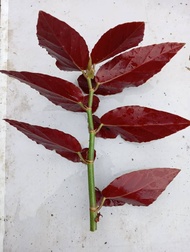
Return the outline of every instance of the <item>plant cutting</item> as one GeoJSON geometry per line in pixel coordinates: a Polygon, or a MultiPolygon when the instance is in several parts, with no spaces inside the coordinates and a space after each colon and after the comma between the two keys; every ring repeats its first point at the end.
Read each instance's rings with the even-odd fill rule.
{"type": "Polygon", "coordinates": [[[3,73],[14,78],[36,90],[50,101],[66,110],[78,113],[86,113],[88,135],[87,146],[82,146],[76,138],[69,134],[58,130],[9,119],[5,119],[9,124],[15,127],[29,138],[49,150],[55,150],[57,154],[73,162],[81,162],[86,166],[88,175],[90,230],[95,231],[101,215],[100,211],[102,207],[120,206],[127,203],[136,206],[148,206],[153,203],[180,171],[178,168],[159,167],[135,171],[124,174],[116,178],[101,190],[96,187],[94,172],[96,161],[95,141],[97,137],[114,139],[119,136],[125,141],[140,143],[164,138],[189,126],[190,121],[177,115],[138,105],[122,106],[109,111],[99,118],[96,114],[100,101],[101,96],[115,95],[122,92],[124,88],[137,87],[145,83],[162,69],[184,45],[184,43],[170,42],[137,47],[143,39],[145,22],[131,22],[118,25],[104,33],[90,53],[83,37],[74,29],[66,23],[40,10],[37,25],[37,36],[41,47],[45,48],[50,55],[56,59],[56,66],[62,71],[79,71],[78,85],[57,77],[39,73],[0,70],[3,73]],[[96,71],[95,66],[101,62],[100,68],[96,71]]]}

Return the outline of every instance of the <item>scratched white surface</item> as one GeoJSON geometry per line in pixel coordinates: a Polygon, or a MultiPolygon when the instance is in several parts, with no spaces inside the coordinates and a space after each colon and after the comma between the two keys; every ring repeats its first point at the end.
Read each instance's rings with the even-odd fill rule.
{"type": "MultiPolygon", "coordinates": [[[[190,129],[186,129],[164,139],[144,144],[136,144],[124,142],[120,137],[114,140],[97,139],[96,144],[97,155],[96,164],[96,185],[101,189],[116,177],[124,172],[146,168],[161,167],[175,167],[180,168],[181,172],[154,204],[149,207],[135,207],[128,205],[112,208],[103,208],[101,212],[103,216],[95,233],[89,232],[87,180],[86,170],[83,165],[70,162],[36,144],[10,126],[7,126],[6,137],[6,165],[5,214],[1,208],[4,215],[1,234],[4,233],[4,242],[2,251],[9,252],[56,252],[61,251],[78,252],[82,251],[158,252],[189,252],[190,243],[190,129]]],[[[178,114],[186,118],[190,118],[190,71],[185,67],[190,67],[189,57],[190,53],[189,27],[190,19],[190,1],[124,0],[112,1],[108,0],[84,1],[73,0],[41,1],[21,0],[8,1],[8,34],[8,62],[2,66],[11,70],[39,72],[62,77],[72,82],[76,82],[78,74],[59,71],[54,64],[55,60],[48,55],[45,50],[38,46],[36,35],[36,24],[39,10],[43,10],[63,20],[76,29],[85,38],[90,50],[101,35],[110,28],[120,23],[135,21],[146,21],[145,37],[141,45],[145,45],[170,41],[185,42],[186,46],[182,49],[162,71],[140,87],[126,89],[120,94],[107,97],[101,97],[101,103],[96,115],[101,115],[111,109],[124,105],[137,104],[178,114]]],[[[52,104],[35,91],[13,79],[7,79],[7,96],[6,117],[35,124],[56,128],[73,135],[85,146],[88,144],[85,115],[70,112],[52,104]]],[[[4,174],[2,169],[2,187],[4,183],[4,174]]],[[[1,149],[5,151],[3,144],[1,149]]]]}

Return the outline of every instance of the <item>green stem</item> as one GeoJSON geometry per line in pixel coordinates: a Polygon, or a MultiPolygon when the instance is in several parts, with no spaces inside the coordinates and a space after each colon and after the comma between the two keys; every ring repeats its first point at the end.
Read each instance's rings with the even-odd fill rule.
{"type": "Polygon", "coordinates": [[[92,88],[91,78],[87,78],[89,89],[89,96],[87,113],[88,119],[89,137],[89,141],[88,160],[88,165],[87,163],[88,169],[88,184],[89,194],[90,214],[90,231],[95,231],[97,228],[97,222],[95,221],[97,214],[97,212],[96,207],[97,209],[96,200],[95,187],[94,168],[94,151],[95,139],[95,135],[93,119],[92,111],[93,99],[94,91],[92,88]]]}

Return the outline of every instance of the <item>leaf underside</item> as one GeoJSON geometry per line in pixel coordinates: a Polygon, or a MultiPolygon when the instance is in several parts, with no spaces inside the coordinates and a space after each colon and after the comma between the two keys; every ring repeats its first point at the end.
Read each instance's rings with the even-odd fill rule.
{"type": "Polygon", "coordinates": [[[97,203],[100,204],[101,200],[105,198],[104,206],[118,206],[122,205],[126,203],[131,204],[135,206],[148,206],[154,202],[158,197],[166,188],[171,181],[176,177],[180,170],[175,168],[155,168],[151,169],[148,169],[136,171],[122,175],[111,182],[107,187],[102,190],[102,192],[97,189],[96,192],[97,203]]]}
{"type": "Polygon", "coordinates": [[[94,116],[95,126],[97,128],[101,125],[103,125],[99,132],[97,134],[98,137],[107,138],[116,138],[119,134],[124,140],[132,142],[147,142],[153,140],[160,139],[175,133],[189,126],[190,125],[190,121],[186,119],[176,115],[169,113],[145,107],[137,106],[123,106],[110,111],[105,114],[99,119],[98,117],[94,116]]]}
{"type": "Polygon", "coordinates": [[[57,67],[62,70],[71,71],[85,70],[87,67],[89,59],[89,55],[88,48],[84,39],[80,34],[66,23],[54,17],[47,13],[40,11],[37,26],[37,36],[39,41],[39,45],[43,47],[47,50],[49,54],[57,60],[56,63],[57,67]]]}

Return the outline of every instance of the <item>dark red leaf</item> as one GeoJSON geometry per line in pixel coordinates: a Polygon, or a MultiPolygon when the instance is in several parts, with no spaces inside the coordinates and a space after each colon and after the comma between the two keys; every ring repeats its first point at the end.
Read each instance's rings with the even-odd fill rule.
{"type": "MultiPolygon", "coordinates": [[[[83,148],[82,152],[81,150],[81,154],[84,160],[88,160],[88,150],[90,149],[86,148],[83,148]]],[[[96,150],[94,150],[94,161],[96,157],[96,150]]]]}
{"type": "Polygon", "coordinates": [[[33,125],[27,124],[29,123],[19,122],[14,120],[6,119],[6,122],[15,127],[29,138],[39,144],[43,145],[46,149],[53,150],[57,153],[71,161],[75,162],[79,162],[81,161],[78,155],[78,151],[84,153],[85,151],[84,149],[82,150],[81,146],[77,139],[76,139],[71,135],[67,134],[56,129],[45,128],[40,126],[33,125]]]}
{"type": "MultiPolygon", "coordinates": [[[[116,131],[114,127],[112,127],[104,125],[101,129],[96,135],[97,137],[108,138],[116,138],[118,135],[117,128],[116,131]]],[[[94,128],[97,129],[100,127],[101,123],[100,117],[99,119],[96,115],[93,115],[94,124],[94,128]]]]}
{"type": "MultiPolygon", "coordinates": [[[[77,80],[80,87],[83,91],[84,93],[89,94],[89,90],[87,81],[83,74],[79,76],[77,80]]],[[[96,87],[96,83],[95,83],[94,79],[90,80],[92,81],[92,88],[95,88],[96,87]]]]}
{"type": "Polygon", "coordinates": [[[103,125],[99,132],[98,131],[97,136],[105,138],[115,138],[118,134],[127,141],[136,142],[146,142],[162,138],[172,134],[189,126],[190,126],[190,121],[177,115],[149,108],[137,106],[127,106],[123,107],[120,107],[110,111],[103,115],[99,120],[95,116],[96,129],[101,124],[103,125]]]}
{"type": "Polygon", "coordinates": [[[6,74],[11,77],[15,78],[20,81],[23,82],[28,85],[32,88],[36,89],[40,94],[44,96],[48,99],[55,104],[60,106],[64,108],[65,109],[72,111],[84,111],[79,104],[84,102],[83,101],[84,97],[82,92],[78,87],[71,83],[65,80],[55,77],[38,73],[23,72],[9,71],[1,71],[1,72],[6,74]]]}
{"type": "MultiPolygon", "coordinates": [[[[106,199],[104,202],[103,206],[110,206],[108,207],[115,206],[121,206],[125,204],[125,202],[114,199],[106,199]]],[[[103,199],[104,198],[101,191],[97,188],[96,189],[96,200],[97,206],[100,206],[103,199]]]]}
{"type": "Polygon", "coordinates": [[[99,63],[110,58],[111,57],[115,56],[115,55],[135,46],[136,46],[142,41],[144,33],[144,22],[133,22],[131,23],[127,23],[121,24],[107,31],[99,40],[94,47],[92,51],[91,56],[93,64],[99,63]]]}
{"type": "MultiPolygon", "coordinates": [[[[119,92],[119,89],[117,87],[113,86],[109,86],[109,88],[104,85],[99,85],[98,89],[94,92],[97,94],[104,95],[109,95],[117,93],[122,92],[123,89],[121,88],[119,92]]],[[[78,83],[80,87],[83,91],[85,93],[89,93],[89,91],[86,79],[83,74],[78,77],[78,83]]],[[[96,88],[97,84],[96,85],[95,79],[92,79],[92,87],[95,88],[96,88]]]]}
{"type": "Polygon", "coordinates": [[[183,43],[162,43],[138,48],[131,50],[116,57],[99,68],[94,81],[105,88],[101,91],[103,92],[99,91],[99,94],[109,94],[111,89],[111,94],[118,93],[122,91],[126,87],[138,86],[143,84],[150,78],[161,70],[163,66],[169,62],[170,60],[184,45],[183,43]]]}
{"type": "MultiPolygon", "coordinates": [[[[99,99],[98,97],[94,95],[93,97],[92,112],[94,113],[97,109],[99,105],[100,100],[99,99]]],[[[88,108],[88,102],[89,96],[88,95],[84,97],[83,104],[87,106],[88,108]]],[[[85,111],[83,110],[79,111],[81,112],[85,111]]]]}
{"type": "Polygon", "coordinates": [[[56,64],[61,70],[73,71],[80,70],[86,70],[88,64],[89,58],[89,54],[87,46],[85,41],[81,35],[66,23],[54,17],[47,13],[40,11],[38,20],[37,29],[37,34],[39,42],[39,45],[43,47],[47,50],[50,55],[57,59],[56,64]]]}
{"type": "MultiPolygon", "coordinates": [[[[169,183],[176,177],[180,170],[175,168],[155,168],[151,169],[136,171],[122,175],[111,182],[107,187],[103,189],[102,194],[106,199],[112,200],[117,200],[118,202],[131,204],[137,206],[147,206],[153,203],[158,197],[166,188],[169,183]]],[[[113,202],[110,202],[110,206],[112,206],[113,202]]]]}
{"type": "MultiPolygon", "coordinates": [[[[65,80],[55,77],[38,73],[23,72],[9,71],[0,71],[2,73],[6,74],[11,77],[15,78],[20,81],[28,85],[36,90],[42,95],[44,96],[53,103],[60,106],[65,109],[70,111],[77,112],[85,112],[85,111],[81,106],[80,104],[87,106],[88,102],[88,96],[84,96],[80,88],[79,88],[73,84],[65,80]]],[[[99,104],[99,98],[95,96],[94,97],[93,112],[95,112],[99,104]]]]}
{"type": "Polygon", "coordinates": [[[103,85],[99,85],[99,86],[95,93],[97,94],[106,96],[107,95],[111,95],[115,94],[120,93],[124,90],[122,89],[124,88],[115,86],[104,84],[103,85]]]}

